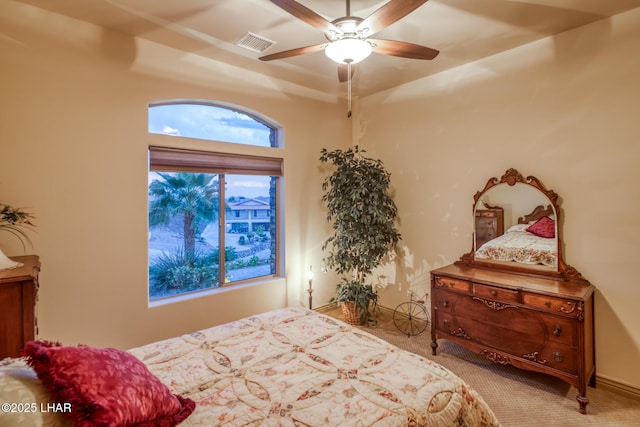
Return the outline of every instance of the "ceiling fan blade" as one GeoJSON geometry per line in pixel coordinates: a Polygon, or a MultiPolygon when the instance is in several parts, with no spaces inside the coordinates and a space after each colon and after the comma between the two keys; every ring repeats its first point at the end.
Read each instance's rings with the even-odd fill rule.
{"type": "Polygon", "coordinates": [[[300,55],[322,51],[325,47],[327,43],[309,46],[283,51],[260,57],[259,59],[263,61],[268,61],[287,58],[300,55]]]}
{"type": "Polygon", "coordinates": [[[360,23],[356,29],[357,32],[362,31],[362,35],[365,37],[376,33],[404,17],[428,1],[429,0],[391,0],[375,11],[360,23]]]}
{"type": "MultiPolygon", "coordinates": [[[[348,81],[348,68],[349,68],[347,64],[338,64],[338,76],[339,82],[343,83],[348,81]]],[[[356,67],[353,63],[351,66],[351,77],[352,79],[355,72],[356,67]]]]}
{"type": "Polygon", "coordinates": [[[435,58],[439,53],[439,51],[434,49],[406,42],[390,40],[374,39],[368,39],[368,41],[372,43],[373,51],[379,53],[387,55],[406,58],[430,60],[435,58]]]}
{"type": "Polygon", "coordinates": [[[336,26],[317,13],[303,5],[293,0],[271,0],[271,2],[292,15],[308,24],[325,32],[333,31],[340,34],[341,32],[336,26]]]}

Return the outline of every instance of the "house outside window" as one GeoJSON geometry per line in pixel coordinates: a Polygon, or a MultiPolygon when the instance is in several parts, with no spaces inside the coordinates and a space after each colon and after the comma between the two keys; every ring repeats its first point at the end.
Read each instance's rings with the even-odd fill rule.
{"type": "Polygon", "coordinates": [[[157,103],[149,106],[149,132],[175,136],[170,143],[149,147],[149,301],[177,295],[261,280],[279,275],[281,230],[278,222],[281,206],[280,192],[283,160],[279,156],[277,127],[266,120],[234,108],[206,103],[157,103]],[[213,151],[184,149],[184,138],[196,138],[228,143],[224,151],[213,151]],[[272,147],[274,156],[248,155],[238,151],[239,144],[272,147]]]}
{"type": "Polygon", "coordinates": [[[226,207],[229,213],[227,221],[227,229],[232,232],[263,231],[268,231],[271,226],[271,222],[269,214],[271,207],[269,201],[264,198],[241,198],[238,200],[230,201],[226,207]]]}

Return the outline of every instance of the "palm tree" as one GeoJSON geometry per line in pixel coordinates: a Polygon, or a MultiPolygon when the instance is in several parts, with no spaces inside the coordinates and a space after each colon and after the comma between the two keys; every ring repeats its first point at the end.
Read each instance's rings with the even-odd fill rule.
{"type": "Polygon", "coordinates": [[[158,173],[161,179],[153,181],[149,187],[149,194],[151,198],[149,208],[149,219],[150,227],[167,224],[178,215],[183,215],[183,228],[184,250],[186,255],[191,256],[195,253],[195,246],[196,238],[199,234],[198,223],[202,221],[210,222],[215,219],[219,206],[218,198],[219,182],[217,174],[192,173],[158,173]]]}

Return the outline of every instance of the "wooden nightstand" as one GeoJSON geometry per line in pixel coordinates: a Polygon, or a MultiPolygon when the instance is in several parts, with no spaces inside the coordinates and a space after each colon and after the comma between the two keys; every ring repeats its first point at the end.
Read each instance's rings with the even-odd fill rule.
{"type": "Polygon", "coordinates": [[[12,260],[23,263],[22,267],[4,270],[0,270],[0,359],[7,357],[17,357],[27,341],[33,340],[36,335],[37,324],[35,310],[38,292],[38,275],[40,268],[39,257],[35,255],[11,257],[12,260]]]}

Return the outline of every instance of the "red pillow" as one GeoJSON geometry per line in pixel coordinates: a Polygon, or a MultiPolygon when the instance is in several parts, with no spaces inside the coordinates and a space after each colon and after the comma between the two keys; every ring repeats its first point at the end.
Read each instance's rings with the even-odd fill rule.
{"type": "Polygon", "coordinates": [[[541,218],[532,225],[525,230],[540,237],[547,238],[555,238],[555,221],[550,218],[545,216],[541,218]]]}
{"type": "Polygon", "coordinates": [[[26,344],[23,354],[45,387],[51,394],[54,401],[71,404],[71,412],[64,414],[72,419],[77,427],[110,426],[174,426],[189,416],[195,408],[195,403],[190,399],[175,395],[149,371],[145,364],[129,353],[111,348],[94,348],[86,346],[70,347],[46,341],[31,341],[26,344]]]}

